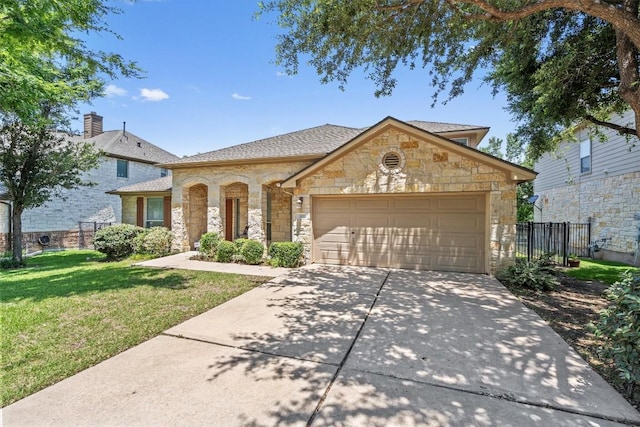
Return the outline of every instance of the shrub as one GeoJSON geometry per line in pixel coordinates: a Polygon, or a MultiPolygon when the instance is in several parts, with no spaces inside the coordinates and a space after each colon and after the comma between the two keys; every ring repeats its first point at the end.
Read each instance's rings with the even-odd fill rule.
{"type": "Polygon", "coordinates": [[[171,245],[174,237],[172,232],[163,227],[152,227],[139,234],[134,240],[134,252],[142,254],[150,254],[156,256],[161,256],[171,252],[171,245]]]}
{"type": "Polygon", "coordinates": [[[303,246],[301,242],[273,242],[269,247],[268,254],[271,259],[271,265],[278,267],[286,267],[291,268],[299,266],[303,255],[303,246]]]}
{"type": "Polygon", "coordinates": [[[232,262],[235,252],[235,248],[234,243],[226,240],[222,240],[217,244],[216,257],[217,262],[232,262]]]}
{"type": "Polygon", "coordinates": [[[248,264],[253,265],[259,264],[262,260],[264,253],[264,246],[261,242],[254,240],[246,240],[242,245],[240,251],[240,255],[244,261],[248,264]]]}
{"type": "Polygon", "coordinates": [[[546,291],[553,290],[559,283],[554,273],[553,266],[544,257],[530,261],[517,259],[515,264],[497,272],[496,277],[503,283],[510,286],[514,286],[539,291],[546,291]]]}
{"type": "Polygon", "coordinates": [[[201,236],[200,243],[200,252],[201,252],[211,258],[215,258],[218,244],[220,243],[221,239],[218,233],[212,232],[207,232],[201,236]]]}
{"type": "Polygon", "coordinates": [[[111,226],[100,229],[95,233],[94,244],[95,249],[107,255],[107,259],[116,259],[130,256],[134,251],[134,241],[137,236],[145,231],[142,227],[138,227],[130,224],[118,224],[111,226]]]}
{"type": "Polygon", "coordinates": [[[0,258],[0,268],[3,269],[13,269],[20,268],[25,266],[25,262],[23,260],[22,262],[14,258],[0,258]]]}
{"type": "Polygon", "coordinates": [[[633,275],[628,271],[623,273],[620,281],[616,282],[606,290],[605,294],[611,305],[601,311],[599,320],[592,328],[597,337],[603,337],[607,344],[599,349],[599,354],[604,358],[613,359],[620,377],[627,385],[627,392],[632,393],[640,384],[640,274],[633,275]]]}

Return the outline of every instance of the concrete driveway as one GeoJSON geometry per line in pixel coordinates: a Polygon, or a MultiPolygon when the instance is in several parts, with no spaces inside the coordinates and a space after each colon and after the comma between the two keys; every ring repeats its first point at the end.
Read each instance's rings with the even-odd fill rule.
{"type": "Polygon", "coordinates": [[[3,409],[3,425],[116,426],[308,426],[444,426],[448,425],[579,426],[618,425],[623,422],[640,425],[640,414],[606,383],[544,322],[521,304],[493,278],[480,275],[346,267],[310,266],[285,275],[169,330],[155,338],[83,372],[3,409]]]}

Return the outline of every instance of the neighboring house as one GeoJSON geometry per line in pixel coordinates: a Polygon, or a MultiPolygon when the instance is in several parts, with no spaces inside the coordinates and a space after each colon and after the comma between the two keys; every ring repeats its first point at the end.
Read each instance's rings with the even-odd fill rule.
{"type": "MultiPolygon", "coordinates": [[[[555,152],[544,154],[534,167],[540,173],[534,182],[534,194],[538,195],[535,212],[535,221],[554,222],[591,223],[592,241],[607,239],[602,250],[597,253],[604,258],[631,263],[637,262],[638,240],[640,236],[640,140],[634,136],[624,136],[609,128],[600,128],[598,134],[585,125],[576,132],[576,141],[561,143],[555,152]]],[[[634,126],[634,115],[630,112],[614,118],[614,123],[634,126]]]]}
{"type": "MultiPolygon", "coordinates": [[[[52,200],[40,207],[26,210],[22,216],[22,228],[27,245],[37,241],[39,235],[48,235],[59,246],[76,246],[79,227],[85,226],[92,231],[95,223],[119,223],[122,216],[121,205],[119,196],[107,193],[117,188],[168,176],[170,171],[158,164],[176,161],[178,157],[123,129],[117,130],[103,131],[103,118],[92,111],[84,116],[84,135],[72,136],[69,140],[82,140],[92,144],[104,153],[97,168],[83,174],[83,180],[93,182],[94,186],[65,191],[65,200],[58,198],[52,200]]],[[[0,249],[7,248],[8,230],[3,219],[0,226],[0,249]]],[[[9,214],[0,210],[0,218],[5,218],[9,214]]],[[[7,206],[0,203],[0,208],[8,212],[7,206]]]]}
{"type": "MultiPolygon", "coordinates": [[[[305,245],[305,262],[442,270],[493,274],[497,267],[513,260],[516,216],[516,184],[534,179],[535,172],[483,153],[474,148],[489,130],[485,127],[416,121],[405,122],[389,117],[371,127],[363,129],[326,125],[187,157],[164,165],[172,170],[171,218],[175,249],[191,250],[204,232],[215,231],[228,240],[243,237],[246,227],[248,237],[269,244],[276,241],[300,241],[305,245]]],[[[134,213],[133,206],[144,207],[144,198],[165,195],[168,188],[164,183],[153,188],[131,187],[118,189],[125,211],[123,222],[137,223],[133,218],[145,213],[134,213]]]]}

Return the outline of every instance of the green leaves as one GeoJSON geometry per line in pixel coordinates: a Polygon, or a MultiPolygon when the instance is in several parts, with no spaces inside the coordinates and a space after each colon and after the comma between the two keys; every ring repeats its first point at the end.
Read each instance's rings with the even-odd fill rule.
{"type": "MultiPolygon", "coordinates": [[[[284,30],[276,47],[276,62],[294,75],[304,60],[315,69],[323,83],[335,81],[343,88],[352,72],[361,72],[376,84],[375,96],[390,96],[397,82],[394,72],[398,67],[425,68],[434,91],[434,103],[445,93],[446,101],[463,93],[466,85],[475,76],[486,71],[483,79],[497,91],[504,90],[508,96],[508,108],[519,123],[517,135],[524,142],[530,144],[532,159],[552,148],[558,132],[577,121],[587,120],[604,112],[618,112],[631,106],[640,118],[639,55],[640,25],[626,25],[625,22],[638,22],[638,0],[623,0],[625,7],[605,7],[596,1],[554,3],[553,8],[542,2],[487,0],[385,0],[275,0],[262,4],[260,14],[278,13],[277,22],[284,30]],[[620,44],[623,36],[636,43],[620,44]]],[[[636,129],[626,128],[622,131],[637,133],[636,129]]]]}
{"type": "Polygon", "coordinates": [[[601,357],[614,359],[620,378],[627,382],[630,390],[640,385],[640,277],[628,271],[622,274],[621,280],[610,286],[605,292],[607,299],[612,303],[609,307],[601,311],[599,321],[592,327],[596,336],[605,337],[608,344],[598,350],[601,357]]]}

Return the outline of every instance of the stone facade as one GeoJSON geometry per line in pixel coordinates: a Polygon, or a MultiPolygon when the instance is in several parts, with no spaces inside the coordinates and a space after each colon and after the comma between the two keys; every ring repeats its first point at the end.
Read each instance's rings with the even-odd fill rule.
{"type": "Polygon", "coordinates": [[[241,233],[248,226],[248,238],[260,241],[266,246],[270,243],[267,239],[267,193],[270,193],[272,241],[287,241],[291,239],[291,197],[274,184],[284,180],[311,163],[294,161],[289,163],[263,163],[255,164],[177,168],[173,170],[172,201],[172,230],[175,236],[174,250],[188,250],[193,248],[193,243],[197,240],[188,226],[197,216],[206,222],[206,231],[219,233],[221,237],[225,237],[226,211],[226,200],[230,198],[233,202],[232,239],[237,237],[236,229],[241,233]],[[189,194],[192,187],[202,185],[207,188],[206,209],[190,210],[189,194]],[[238,215],[236,215],[236,199],[240,202],[238,215]]]}
{"type": "Polygon", "coordinates": [[[589,181],[585,182],[577,181],[572,184],[557,188],[545,190],[541,195],[541,203],[542,212],[535,211],[536,221],[555,222],[568,222],[585,223],[591,221],[593,239],[611,239],[607,244],[607,250],[632,255],[637,251],[637,241],[640,234],[640,171],[632,173],[605,178],[599,181],[589,181]]]}
{"type": "Polygon", "coordinates": [[[303,207],[296,216],[297,239],[304,242],[309,254],[311,239],[310,206],[307,200],[311,195],[419,193],[450,193],[473,192],[485,193],[489,196],[488,221],[488,232],[490,257],[488,269],[493,274],[500,266],[512,261],[515,255],[516,193],[516,183],[510,180],[507,172],[484,164],[462,153],[445,149],[440,145],[416,138],[397,130],[389,130],[362,145],[319,170],[312,175],[301,180],[299,187],[294,190],[295,195],[304,197],[303,207]],[[400,153],[402,167],[397,173],[391,173],[381,163],[384,155],[390,152],[400,153]]]}
{"type": "Polygon", "coordinates": [[[487,202],[486,228],[487,272],[494,273],[500,267],[513,261],[515,255],[516,183],[507,164],[483,162],[476,152],[440,141],[436,138],[430,139],[426,133],[422,138],[392,127],[385,131],[378,133],[299,180],[293,188],[280,188],[277,184],[285,181],[313,163],[299,161],[293,162],[187,167],[173,168],[172,210],[173,230],[176,236],[176,249],[187,250],[193,247],[194,236],[189,224],[197,214],[203,221],[206,215],[207,230],[217,232],[223,237],[226,225],[226,199],[238,200],[240,213],[233,212],[234,221],[240,221],[234,230],[249,225],[249,237],[267,244],[267,221],[271,228],[271,241],[299,241],[304,244],[306,257],[309,261],[312,242],[312,197],[318,195],[381,194],[419,193],[450,194],[471,192],[485,195],[487,202]],[[206,208],[191,209],[191,190],[196,186],[204,186],[207,190],[206,208]],[[392,151],[399,156],[400,166],[395,170],[389,170],[382,164],[384,155],[392,151]],[[269,216],[267,205],[272,209],[269,216]]]}
{"type": "Polygon", "coordinates": [[[128,185],[159,178],[161,169],[151,164],[129,161],[129,178],[117,178],[116,159],[111,157],[104,157],[99,167],[85,174],[83,180],[96,183],[95,186],[66,191],[65,196],[66,200],[59,198],[50,201],[41,207],[26,210],[22,216],[22,226],[24,232],[55,230],[69,230],[78,228],[78,222],[94,222],[119,223],[122,219],[122,207],[119,195],[106,194],[106,192],[128,185]]]}

